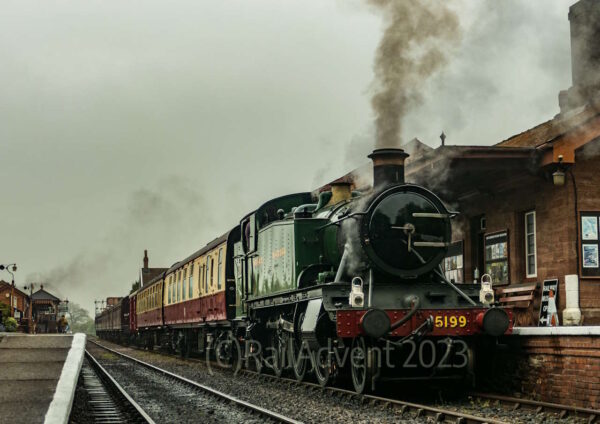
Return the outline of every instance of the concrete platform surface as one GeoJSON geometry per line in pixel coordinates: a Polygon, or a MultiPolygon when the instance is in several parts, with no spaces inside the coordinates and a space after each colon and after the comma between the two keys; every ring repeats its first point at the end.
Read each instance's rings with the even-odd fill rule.
{"type": "Polygon", "coordinates": [[[0,423],[25,423],[66,422],[71,405],[77,379],[83,358],[85,339],[85,335],[30,335],[10,333],[0,333],[0,423]],[[46,419],[49,409],[53,409],[52,420],[46,419]],[[74,350],[75,343],[80,347],[74,350]]]}

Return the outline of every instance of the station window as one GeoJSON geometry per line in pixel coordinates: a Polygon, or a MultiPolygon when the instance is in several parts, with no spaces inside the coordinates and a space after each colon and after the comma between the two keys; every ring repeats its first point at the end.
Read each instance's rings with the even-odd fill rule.
{"type": "Polygon", "coordinates": [[[223,248],[221,248],[220,250],[219,248],[218,262],[217,281],[217,285],[218,289],[221,289],[222,270],[223,254],[223,248]]]}
{"type": "Polygon", "coordinates": [[[189,291],[188,297],[191,298],[193,297],[193,274],[194,266],[193,262],[190,266],[189,279],[188,283],[189,291]]]}
{"type": "Polygon", "coordinates": [[[536,211],[531,211],[526,213],[525,214],[525,241],[526,277],[531,278],[537,276],[537,260],[536,237],[536,211]]]}
{"type": "Polygon", "coordinates": [[[485,273],[490,275],[494,284],[509,284],[509,259],[508,230],[485,235],[485,273]]]}
{"type": "Polygon", "coordinates": [[[465,283],[464,274],[464,245],[463,241],[452,242],[449,247],[445,258],[442,263],[442,268],[446,278],[455,283],[465,283]]]}

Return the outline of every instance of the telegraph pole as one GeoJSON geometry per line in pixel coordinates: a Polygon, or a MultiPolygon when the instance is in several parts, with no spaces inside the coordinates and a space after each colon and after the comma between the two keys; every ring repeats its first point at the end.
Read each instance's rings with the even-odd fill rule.
{"type": "Polygon", "coordinates": [[[29,301],[28,314],[28,330],[29,334],[33,334],[34,330],[34,327],[32,318],[32,314],[33,302],[32,298],[34,283],[30,283],[29,285],[24,287],[26,291],[28,287],[30,291],[29,301]]]}

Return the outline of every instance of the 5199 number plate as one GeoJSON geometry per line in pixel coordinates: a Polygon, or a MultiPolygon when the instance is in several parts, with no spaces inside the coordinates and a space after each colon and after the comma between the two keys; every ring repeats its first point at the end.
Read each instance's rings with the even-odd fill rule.
{"type": "Polygon", "coordinates": [[[437,328],[463,328],[467,326],[468,322],[467,317],[463,315],[438,315],[434,317],[434,326],[437,328]]]}

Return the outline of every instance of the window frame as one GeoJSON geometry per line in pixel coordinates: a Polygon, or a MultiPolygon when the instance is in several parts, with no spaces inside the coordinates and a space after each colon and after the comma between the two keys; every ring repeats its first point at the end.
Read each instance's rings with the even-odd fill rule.
{"type": "Polygon", "coordinates": [[[223,254],[223,250],[222,246],[219,250],[218,256],[217,283],[217,288],[219,291],[222,287],[222,274],[223,254]]]}
{"type": "Polygon", "coordinates": [[[510,236],[510,232],[508,228],[502,230],[484,233],[483,240],[484,238],[483,252],[484,268],[481,275],[488,273],[488,263],[495,262],[506,262],[507,266],[507,282],[499,282],[493,281],[493,287],[511,285],[511,253],[510,236]],[[501,235],[505,235],[506,239],[506,251],[507,249],[506,259],[502,259],[490,260],[487,259],[487,250],[488,244],[491,245],[498,244],[496,243],[488,243],[488,238],[489,239],[501,235]]]}
{"type": "Polygon", "coordinates": [[[214,286],[214,263],[215,261],[213,257],[211,257],[211,261],[210,268],[211,266],[210,279],[210,284],[211,290],[214,286]]]}
{"type": "Polygon", "coordinates": [[[187,268],[184,268],[182,272],[182,300],[184,300],[185,302],[187,295],[187,268]]]}
{"type": "Polygon", "coordinates": [[[532,210],[524,213],[524,226],[525,258],[525,268],[526,278],[537,278],[537,230],[536,211],[532,210]],[[528,232],[528,224],[527,219],[529,215],[533,215],[533,233],[528,232]],[[529,266],[529,257],[533,255],[534,261],[534,273],[530,273],[529,266]],[[533,253],[529,251],[528,237],[533,234],[533,253]]]}
{"type": "Polygon", "coordinates": [[[208,294],[209,292],[209,277],[211,270],[210,262],[211,258],[210,255],[207,255],[206,260],[206,267],[205,286],[205,294],[208,294]]]}
{"type": "Polygon", "coordinates": [[[194,263],[192,262],[190,266],[190,269],[188,277],[188,296],[190,299],[193,298],[193,279],[194,263]]]}

